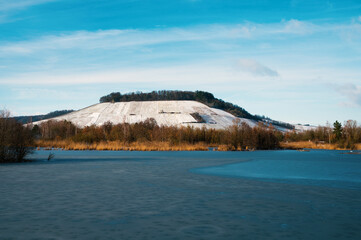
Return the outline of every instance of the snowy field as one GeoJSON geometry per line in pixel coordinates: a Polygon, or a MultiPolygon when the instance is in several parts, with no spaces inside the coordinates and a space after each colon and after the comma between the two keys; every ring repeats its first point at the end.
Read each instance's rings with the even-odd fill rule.
{"type": "MultiPolygon", "coordinates": [[[[139,101],[137,102],[100,103],[59,117],[53,118],[55,120],[66,120],[71,122],[80,127],[95,125],[100,126],[107,122],[112,122],[113,124],[124,123],[134,123],[144,121],[149,118],[154,118],[158,125],[173,126],[192,126],[200,128],[204,126],[208,128],[223,129],[232,125],[236,117],[222,110],[211,108],[201,103],[194,101],[139,101]],[[190,114],[197,113],[205,120],[205,123],[197,123],[197,120],[190,114]]],[[[240,118],[241,122],[245,122],[252,127],[258,124],[254,121],[247,119],[240,118]]],[[[36,125],[44,121],[35,122],[36,125]]]]}

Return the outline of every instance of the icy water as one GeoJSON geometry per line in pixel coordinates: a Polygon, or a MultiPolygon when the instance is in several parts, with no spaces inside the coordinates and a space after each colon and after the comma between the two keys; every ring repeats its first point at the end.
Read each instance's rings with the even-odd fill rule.
{"type": "Polygon", "coordinates": [[[36,162],[29,163],[0,165],[0,239],[361,239],[361,155],[345,154],[341,151],[313,151],[308,152],[286,151],[225,152],[137,152],[87,151],[51,151],[56,156],[51,162],[46,161],[50,151],[37,151],[32,157],[36,162]]]}

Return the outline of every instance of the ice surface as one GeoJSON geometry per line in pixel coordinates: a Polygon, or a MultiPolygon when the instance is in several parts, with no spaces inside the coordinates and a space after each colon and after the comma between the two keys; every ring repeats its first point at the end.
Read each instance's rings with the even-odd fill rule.
{"type": "Polygon", "coordinates": [[[37,151],[33,158],[44,160],[32,163],[0,165],[1,182],[0,187],[0,239],[243,239],[338,239],[361,239],[361,190],[297,184],[260,181],[244,178],[218,176],[194,173],[189,170],[213,166],[222,166],[250,161],[265,160],[283,160],[301,159],[329,161],[357,161],[358,155],[340,154],[336,151],[315,151],[307,152],[285,151],[225,152],[145,152],[51,151],[56,155],[51,162],[45,161],[50,151],[37,151]]]}

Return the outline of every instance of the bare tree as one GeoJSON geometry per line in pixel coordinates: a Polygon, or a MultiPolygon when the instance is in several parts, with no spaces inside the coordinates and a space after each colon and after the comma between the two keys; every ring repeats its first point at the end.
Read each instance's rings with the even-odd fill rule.
{"type": "Polygon", "coordinates": [[[0,163],[9,162],[20,162],[24,161],[25,156],[33,150],[29,147],[32,145],[33,138],[30,129],[25,127],[12,118],[8,110],[1,110],[0,113],[0,163]]]}

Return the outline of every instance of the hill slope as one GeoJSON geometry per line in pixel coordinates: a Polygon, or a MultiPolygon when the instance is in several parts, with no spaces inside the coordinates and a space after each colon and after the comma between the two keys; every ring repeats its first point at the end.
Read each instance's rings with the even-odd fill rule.
{"type": "Polygon", "coordinates": [[[26,124],[30,122],[34,122],[48,119],[56,117],[70,113],[74,111],[75,110],[59,110],[61,111],[56,111],[48,113],[49,114],[42,115],[24,116],[18,116],[14,117],[14,119],[23,124],[26,124]]]}
{"type": "Polygon", "coordinates": [[[256,117],[249,113],[244,109],[236,105],[229,103],[217,98],[211,93],[203,91],[194,91],[196,92],[188,91],[163,90],[161,91],[153,91],[148,93],[138,92],[134,92],[123,94],[119,92],[114,92],[108,95],[104,96],[99,99],[100,103],[109,102],[118,102],[141,101],[174,101],[191,100],[203,103],[209,107],[214,108],[220,109],[230,113],[235,116],[249,119],[260,120],[256,117]]]}
{"type": "MultiPolygon", "coordinates": [[[[101,103],[58,117],[52,118],[54,120],[67,120],[80,127],[95,125],[100,126],[107,122],[112,122],[113,124],[122,123],[136,123],[153,117],[159,125],[174,126],[187,126],[202,127],[218,129],[223,129],[232,125],[234,120],[238,118],[231,114],[219,109],[211,108],[199,102],[193,101],[135,101],[131,102],[101,103]]],[[[258,121],[242,118],[240,118],[241,121],[246,123],[252,127],[256,125],[258,121]]],[[[35,122],[34,124],[38,124],[44,121],[35,122]]]]}
{"type": "Polygon", "coordinates": [[[211,108],[219,109],[229,113],[236,117],[249,119],[256,121],[260,121],[277,126],[281,128],[294,129],[293,125],[283,122],[273,120],[264,116],[253,115],[248,112],[243,108],[237,105],[227,102],[226,102],[221,99],[215,98],[213,94],[208,92],[202,91],[194,91],[196,92],[188,91],[161,90],[163,91],[155,91],[147,93],[139,92],[135,92],[123,94],[119,92],[114,92],[100,98],[100,103],[111,102],[119,102],[142,101],[166,101],[175,100],[179,101],[184,100],[191,100],[199,102],[204,104],[211,108]]]}

